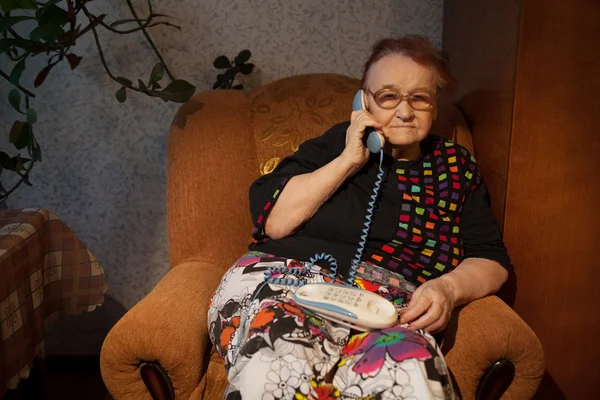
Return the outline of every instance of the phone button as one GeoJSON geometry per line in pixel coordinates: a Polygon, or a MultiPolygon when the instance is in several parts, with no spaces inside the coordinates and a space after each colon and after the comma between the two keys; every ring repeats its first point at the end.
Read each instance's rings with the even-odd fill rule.
{"type": "Polygon", "coordinates": [[[378,306],[371,301],[370,300],[367,304],[367,309],[374,314],[378,314],[380,310],[378,306]]]}

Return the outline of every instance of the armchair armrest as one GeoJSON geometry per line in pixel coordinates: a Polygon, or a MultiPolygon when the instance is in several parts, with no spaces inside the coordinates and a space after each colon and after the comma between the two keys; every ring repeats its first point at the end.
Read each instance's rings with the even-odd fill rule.
{"type": "Polygon", "coordinates": [[[222,268],[192,259],[172,268],[150,293],[123,316],[108,334],[102,348],[100,361],[103,380],[111,395],[116,399],[152,399],[140,375],[140,366],[146,362],[156,362],[168,373],[176,398],[201,398],[206,382],[203,378],[207,367],[210,342],[208,335],[206,307],[222,276],[222,268]]]}
{"type": "Polygon", "coordinates": [[[499,360],[508,360],[515,366],[514,379],[504,394],[503,399],[532,399],[540,383],[545,369],[544,354],[541,344],[533,331],[515,312],[496,296],[489,296],[470,303],[458,309],[446,329],[442,349],[457,386],[456,390],[462,399],[467,400],[474,399],[481,379],[487,369],[499,360]]]}

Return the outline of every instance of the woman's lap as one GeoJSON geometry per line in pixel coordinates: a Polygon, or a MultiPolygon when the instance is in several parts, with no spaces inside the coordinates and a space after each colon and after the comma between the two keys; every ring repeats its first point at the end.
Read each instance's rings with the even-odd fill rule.
{"type": "MultiPolygon", "coordinates": [[[[224,360],[230,384],[228,390],[232,398],[253,399],[372,398],[393,399],[397,398],[434,399],[451,398],[452,389],[446,367],[438,345],[430,335],[422,331],[412,332],[399,325],[382,330],[355,334],[345,327],[334,324],[298,306],[291,298],[295,288],[264,283],[264,270],[274,266],[297,266],[299,262],[252,251],[243,257],[226,272],[211,302],[209,309],[210,336],[217,351],[224,360]]],[[[361,286],[388,297],[402,297],[395,288],[363,281],[361,286]]],[[[324,281],[324,277],[315,266],[315,271],[303,279],[311,283],[324,281]]]]}

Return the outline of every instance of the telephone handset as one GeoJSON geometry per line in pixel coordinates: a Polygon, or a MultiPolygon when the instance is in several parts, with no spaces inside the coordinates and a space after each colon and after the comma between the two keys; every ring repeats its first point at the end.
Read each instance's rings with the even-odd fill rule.
{"type": "MultiPolygon", "coordinates": [[[[373,127],[366,128],[363,140],[368,149],[373,153],[379,153],[381,150],[381,140],[373,127]]],[[[363,90],[358,90],[354,98],[352,108],[353,111],[360,110],[365,110],[366,108],[363,90]]]]}

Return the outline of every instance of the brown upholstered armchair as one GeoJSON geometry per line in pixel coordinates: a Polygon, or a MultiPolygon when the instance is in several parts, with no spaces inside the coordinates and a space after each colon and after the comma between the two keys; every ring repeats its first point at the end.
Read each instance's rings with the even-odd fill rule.
{"type": "MultiPolygon", "coordinates": [[[[338,75],[320,74],[291,77],[263,86],[247,94],[237,91],[212,91],[199,93],[181,107],[172,124],[168,145],[168,173],[167,196],[169,248],[172,268],[151,293],[130,310],[110,331],[102,348],[101,365],[104,382],[115,399],[220,399],[227,381],[223,365],[211,348],[207,330],[207,305],[225,270],[246,251],[252,229],[249,214],[248,187],[259,175],[270,172],[281,158],[291,153],[305,140],[320,134],[332,125],[349,118],[352,98],[359,84],[357,80],[338,75]]],[[[506,399],[527,399],[533,397],[544,371],[543,351],[535,334],[521,318],[496,296],[490,296],[471,303],[457,310],[446,331],[442,347],[454,380],[456,393],[463,399],[494,399],[503,394],[506,399]]],[[[471,135],[459,111],[451,106],[441,106],[432,132],[448,137],[472,150],[471,135]]]]}

